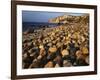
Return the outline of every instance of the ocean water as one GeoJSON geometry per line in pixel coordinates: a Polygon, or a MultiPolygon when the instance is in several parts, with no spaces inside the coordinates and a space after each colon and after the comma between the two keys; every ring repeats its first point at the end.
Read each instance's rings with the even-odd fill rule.
{"type": "Polygon", "coordinates": [[[55,27],[61,24],[57,23],[50,23],[38,22],[23,22],[22,25],[23,28],[21,29],[24,31],[28,29],[29,28],[37,29],[41,28],[50,27],[55,27]]]}

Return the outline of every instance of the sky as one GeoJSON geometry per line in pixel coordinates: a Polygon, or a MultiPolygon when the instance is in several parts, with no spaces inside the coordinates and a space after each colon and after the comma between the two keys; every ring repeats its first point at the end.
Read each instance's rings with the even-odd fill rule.
{"type": "Polygon", "coordinates": [[[25,22],[48,22],[49,19],[53,18],[67,14],[72,15],[79,16],[80,15],[84,15],[80,13],[72,13],[58,12],[50,12],[40,11],[42,12],[38,11],[22,11],[22,21],[25,22]]]}

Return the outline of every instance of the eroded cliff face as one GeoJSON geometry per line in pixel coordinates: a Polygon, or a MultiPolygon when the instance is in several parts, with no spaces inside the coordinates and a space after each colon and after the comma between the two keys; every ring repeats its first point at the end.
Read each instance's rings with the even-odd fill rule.
{"type": "Polygon", "coordinates": [[[86,15],[79,16],[65,15],[59,16],[55,18],[50,19],[49,22],[52,23],[61,23],[65,24],[78,23],[88,23],[89,21],[89,15],[88,14],[84,14],[86,15]]]}

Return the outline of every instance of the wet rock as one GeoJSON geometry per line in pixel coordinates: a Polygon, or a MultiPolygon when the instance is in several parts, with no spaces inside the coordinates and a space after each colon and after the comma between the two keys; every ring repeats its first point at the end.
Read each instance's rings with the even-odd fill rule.
{"type": "Polygon", "coordinates": [[[72,63],[66,60],[64,60],[63,63],[63,67],[71,67],[72,65],[72,63]]]}
{"type": "Polygon", "coordinates": [[[56,63],[55,68],[60,67],[60,66],[61,65],[57,64],[56,63]]]}
{"type": "Polygon", "coordinates": [[[86,47],[82,47],[82,53],[85,54],[89,54],[88,48],[86,47]]]}
{"type": "Polygon", "coordinates": [[[45,68],[52,68],[54,66],[52,61],[49,61],[45,66],[45,68]]]}
{"type": "Polygon", "coordinates": [[[69,51],[66,49],[62,50],[61,54],[62,52],[62,57],[69,55],[69,51]]]}
{"type": "Polygon", "coordinates": [[[84,61],[86,60],[79,58],[81,59],[77,59],[76,62],[77,66],[84,66],[89,65],[84,61]]]}
{"type": "Polygon", "coordinates": [[[63,65],[62,61],[63,63],[63,61],[61,56],[59,55],[53,60],[58,64],[59,64],[60,67],[64,66],[63,65]]]}
{"type": "Polygon", "coordinates": [[[85,59],[85,61],[88,65],[89,63],[89,57],[88,55],[85,59]]]}
{"type": "Polygon", "coordinates": [[[49,50],[52,54],[53,53],[57,51],[57,49],[54,45],[54,47],[50,47],[49,50]]]}

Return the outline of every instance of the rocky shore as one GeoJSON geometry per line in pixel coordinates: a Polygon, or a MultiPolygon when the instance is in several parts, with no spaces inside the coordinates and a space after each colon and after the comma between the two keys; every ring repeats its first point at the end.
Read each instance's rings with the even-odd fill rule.
{"type": "Polygon", "coordinates": [[[33,68],[46,68],[59,67],[63,67],[80,66],[88,66],[89,64],[89,15],[75,16],[67,15],[63,15],[49,20],[49,23],[58,23],[59,25],[55,27],[46,27],[46,26],[38,29],[34,29],[30,28],[25,31],[23,31],[22,48],[22,64],[24,69],[33,68]]]}

